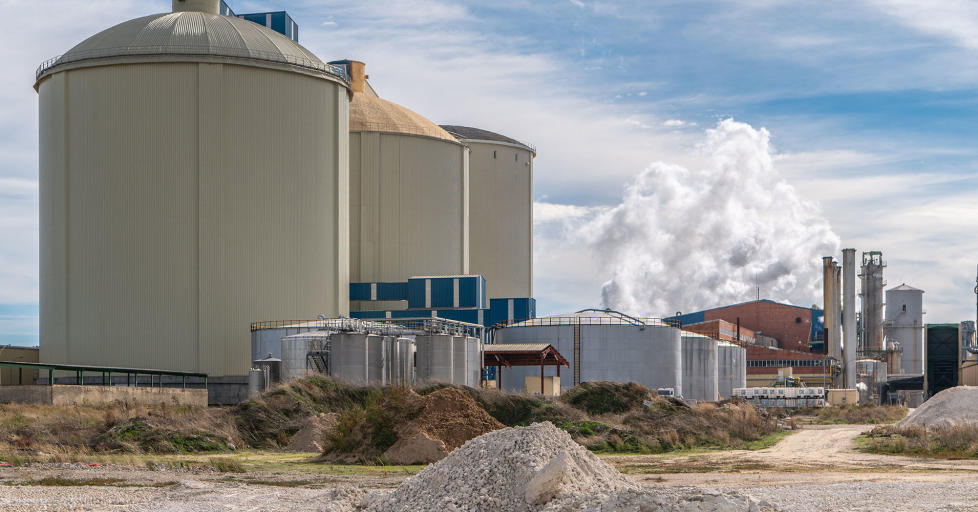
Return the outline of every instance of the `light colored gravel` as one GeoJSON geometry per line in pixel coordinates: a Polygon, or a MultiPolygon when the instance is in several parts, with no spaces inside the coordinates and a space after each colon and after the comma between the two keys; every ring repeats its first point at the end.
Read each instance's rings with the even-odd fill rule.
{"type": "Polygon", "coordinates": [[[943,390],[929,399],[902,420],[896,424],[896,428],[915,427],[951,427],[961,425],[978,425],[978,387],[972,386],[958,386],[943,390]]]}

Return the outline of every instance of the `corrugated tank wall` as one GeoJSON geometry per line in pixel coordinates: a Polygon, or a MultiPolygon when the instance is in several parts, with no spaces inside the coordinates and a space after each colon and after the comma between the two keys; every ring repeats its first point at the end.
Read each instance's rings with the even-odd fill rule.
{"type": "Polygon", "coordinates": [[[467,274],[469,270],[469,248],[468,235],[469,211],[467,187],[468,173],[467,148],[454,142],[416,135],[370,132],[351,132],[350,137],[350,277],[353,282],[400,282],[414,276],[467,274]]]}
{"type": "Polygon", "coordinates": [[[720,400],[732,397],[732,389],[746,387],[746,350],[742,347],[735,345],[721,342],[718,346],[718,392],[720,400]]]}
{"type": "Polygon", "coordinates": [[[533,226],[532,209],[533,162],[531,151],[510,145],[467,142],[470,148],[471,206],[470,212],[471,252],[470,272],[485,276],[487,283],[487,297],[492,298],[533,297],[532,249],[533,226]]]}
{"type": "MultiPolygon", "coordinates": [[[[653,390],[660,387],[675,388],[678,394],[682,387],[682,369],[680,331],[672,327],[609,325],[581,325],[580,330],[580,361],[575,363],[575,341],[573,325],[514,327],[496,330],[494,343],[547,343],[552,345],[570,362],[571,368],[561,368],[561,388],[564,392],[574,386],[573,376],[575,365],[579,365],[581,382],[596,381],[635,382],[653,390]]],[[[525,376],[539,377],[540,367],[516,367],[512,369],[502,369],[503,388],[512,391],[523,391],[525,376]]],[[[556,371],[553,367],[547,367],[546,376],[555,375],[556,371]]]]}
{"type": "Polygon", "coordinates": [[[699,336],[689,336],[683,335],[682,340],[682,398],[693,400],[716,401],[718,392],[718,346],[717,341],[707,337],[699,336]]]}
{"type": "Polygon", "coordinates": [[[201,371],[214,376],[247,374],[251,358],[249,325],[255,320],[346,314],[348,306],[348,244],[343,226],[348,207],[347,88],[333,82],[296,73],[218,63],[156,63],[119,65],[70,70],[54,74],[40,82],[41,361],[201,371]]]}

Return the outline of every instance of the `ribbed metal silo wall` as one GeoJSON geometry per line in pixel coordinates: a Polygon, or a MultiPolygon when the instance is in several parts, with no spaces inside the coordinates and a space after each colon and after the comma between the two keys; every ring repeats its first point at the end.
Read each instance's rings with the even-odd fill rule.
{"type": "Polygon", "coordinates": [[[924,336],[923,313],[923,292],[915,289],[905,290],[891,290],[886,291],[885,319],[884,328],[887,342],[899,342],[902,349],[901,361],[902,373],[919,375],[924,373],[924,336]]]}
{"type": "Polygon", "coordinates": [[[339,84],[297,73],[227,64],[190,62],[113,65],[57,72],[40,82],[41,361],[199,371],[215,376],[247,375],[251,360],[249,323],[270,318],[310,318],[321,313],[333,316],[346,313],[348,292],[348,241],[343,233],[348,207],[347,89],[339,84]]]}
{"type": "Polygon", "coordinates": [[[682,336],[682,397],[692,400],[716,401],[718,390],[718,348],[717,341],[706,337],[682,336]]]}
{"type": "Polygon", "coordinates": [[[343,333],[330,336],[330,351],[329,372],[330,376],[356,384],[365,384],[369,380],[368,359],[368,336],[364,334],[356,334],[343,333]]]}
{"type": "Polygon", "coordinates": [[[636,382],[652,390],[662,387],[675,388],[677,394],[682,388],[682,361],[680,331],[673,327],[609,325],[586,325],[581,327],[581,378],[583,382],[590,381],[636,382]]]}
{"type": "Polygon", "coordinates": [[[416,384],[421,385],[437,383],[453,383],[455,378],[454,361],[454,348],[453,335],[422,335],[416,337],[416,384]]]}
{"type": "Polygon", "coordinates": [[[471,150],[469,162],[471,182],[470,232],[471,236],[471,272],[486,277],[488,298],[532,297],[532,254],[533,222],[532,215],[533,155],[529,150],[508,144],[495,144],[479,142],[467,142],[471,150]]]}
{"type": "MultiPolygon", "coordinates": [[[[566,391],[574,386],[573,376],[574,360],[574,325],[555,325],[550,326],[514,327],[496,330],[494,342],[498,344],[543,343],[552,345],[570,364],[570,368],[561,368],[561,390],[566,391]]],[[[541,369],[537,366],[525,367],[502,368],[502,388],[507,391],[520,392],[524,391],[526,377],[539,377],[541,369]]],[[[546,370],[548,376],[557,374],[555,368],[549,366],[546,370]]]]}
{"type": "Polygon", "coordinates": [[[718,394],[720,399],[724,399],[732,397],[733,389],[738,388],[746,387],[746,350],[742,347],[736,345],[724,343],[720,343],[718,347],[718,394]]]}
{"type": "Polygon", "coordinates": [[[469,269],[468,149],[458,143],[428,137],[394,133],[352,132],[350,136],[350,277],[353,282],[392,282],[405,281],[412,276],[467,274],[469,269]]]}

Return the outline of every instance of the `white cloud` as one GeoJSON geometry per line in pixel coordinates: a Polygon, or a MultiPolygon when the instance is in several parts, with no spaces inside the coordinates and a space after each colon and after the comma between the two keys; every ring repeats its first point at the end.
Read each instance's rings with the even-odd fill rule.
{"type": "Polygon", "coordinates": [[[685,121],[677,119],[670,119],[663,122],[662,126],[669,128],[677,128],[692,127],[697,125],[697,123],[685,121]]]}
{"type": "Polygon", "coordinates": [[[920,32],[937,37],[946,38],[965,48],[978,49],[978,4],[972,0],[867,0],[871,4],[908,26],[920,32]]]}

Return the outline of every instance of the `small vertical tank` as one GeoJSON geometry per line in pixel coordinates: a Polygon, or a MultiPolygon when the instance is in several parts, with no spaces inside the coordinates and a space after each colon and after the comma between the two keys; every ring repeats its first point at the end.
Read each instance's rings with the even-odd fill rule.
{"type": "Polygon", "coordinates": [[[452,383],[455,377],[454,362],[454,337],[450,335],[438,334],[436,335],[424,335],[416,337],[417,362],[416,371],[416,380],[417,384],[441,383],[452,383]]]}

